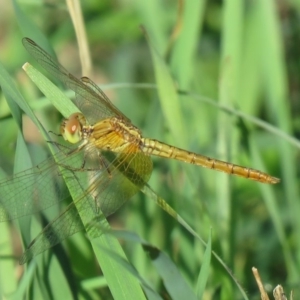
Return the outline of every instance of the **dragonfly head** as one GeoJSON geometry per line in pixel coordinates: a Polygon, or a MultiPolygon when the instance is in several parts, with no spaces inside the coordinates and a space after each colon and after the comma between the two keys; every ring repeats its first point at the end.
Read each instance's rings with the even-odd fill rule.
{"type": "Polygon", "coordinates": [[[77,143],[82,140],[82,135],[83,131],[82,130],[86,123],[85,117],[80,113],[73,113],[69,118],[62,121],[60,129],[61,134],[65,140],[73,144],[77,143]]]}

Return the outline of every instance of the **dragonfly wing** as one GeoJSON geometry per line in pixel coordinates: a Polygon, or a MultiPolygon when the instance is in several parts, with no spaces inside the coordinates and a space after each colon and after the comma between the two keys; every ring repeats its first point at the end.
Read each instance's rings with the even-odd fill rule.
{"type": "Polygon", "coordinates": [[[0,222],[16,219],[26,215],[29,215],[50,207],[69,197],[69,193],[63,181],[63,176],[67,177],[76,175],[81,168],[83,163],[83,153],[78,152],[71,155],[66,154],[70,151],[70,148],[61,148],[55,155],[55,159],[52,157],[46,160],[35,167],[16,174],[13,176],[0,182],[0,222]]]}
{"type": "MultiPolygon", "coordinates": [[[[36,255],[41,253],[79,231],[86,229],[91,230],[89,236],[96,238],[102,234],[100,222],[102,214],[99,214],[100,209],[106,217],[114,212],[127,200],[140,190],[149,179],[152,169],[152,163],[151,158],[140,152],[133,154],[116,154],[109,152],[103,154],[101,168],[84,172],[77,172],[73,170],[73,180],[70,181],[74,188],[79,186],[85,192],[72,202],[63,213],[45,227],[43,231],[33,241],[21,257],[20,261],[21,265],[25,263],[36,255]]],[[[94,153],[90,153],[89,157],[95,157],[94,153]]],[[[89,152],[97,150],[89,148],[89,152]]]]}
{"type": "Polygon", "coordinates": [[[0,222],[11,220],[40,211],[53,205],[64,199],[68,196],[68,193],[62,184],[58,169],[53,158],[50,158],[35,167],[19,173],[11,177],[0,182],[0,202],[1,206],[0,215],[0,222]]]}
{"type": "Polygon", "coordinates": [[[27,37],[22,40],[25,48],[36,60],[43,68],[56,78],[57,78],[62,82],[70,89],[76,93],[76,97],[72,100],[79,109],[86,117],[89,123],[93,124],[100,120],[114,116],[123,116],[123,114],[114,106],[101,89],[94,84],[90,84],[91,80],[87,83],[77,78],[71,74],[51,56],[33,41],[27,37]]]}
{"type": "MultiPolygon", "coordinates": [[[[25,251],[19,260],[20,264],[24,264],[35,256],[43,252],[64,240],[75,233],[84,229],[84,227],[79,214],[73,202],[72,202],[62,214],[47,225],[31,243],[25,251]]],[[[88,207],[88,203],[82,201],[82,206],[87,205],[88,207]]],[[[81,207],[81,210],[84,211],[85,207],[81,207]]]]}
{"type": "MultiPolygon", "coordinates": [[[[106,115],[109,115],[109,111],[111,116],[112,116],[112,111],[114,116],[117,116],[128,122],[131,122],[117,107],[113,105],[113,104],[106,95],[100,88],[100,87],[93,82],[90,78],[86,77],[82,77],[81,80],[85,85],[88,89],[93,91],[93,94],[98,96],[97,98],[98,100],[97,105],[100,105],[101,109],[102,110],[107,111],[106,115]]],[[[84,110],[86,111],[89,107],[89,114],[86,114],[86,117],[90,115],[92,119],[90,121],[89,117],[88,120],[90,124],[94,124],[99,121],[99,117],[91,110],[95,109],[94,106],[95,103],[88,98],[84,100],[86,101],[79,101],[78,105],[83,109],[80,110],[84,110]]]]}
{"type": "Polygon", "coordinates": [[[105,180],[101,177],[99,178],[95,177],[95,181],[90,187],[90,191],[95,199],[98,207],[99,207],[106,217],[107,216],[113,213],[129,199],[141,189],[149,179],[152,171],[152,162],[150,157],[140,152],[130,154],[128,153],[124,153],[116,154],[112,152],[102,152],[103,156],[108,166],[106,172],[105,180]]]}
{"type": "MultiPolygon", "coordinates": [[[[116,211],[126,201],[139,191],[149,179],[152,171],[152,162],[151,158],[138,150],[136,146],[128,146],[123,153],[116,153],[109,151],[100,151],[96,145],[89,144],[85,150],[85,172],[73,172],[76,176],[76,180],[74,187],[80,183],[80,187],[83,192],[81,196],[73,200],[75,203],[84,201],[85,197],[90,196],[94,199],[93,208],[94,210],[88,218],[90,219],[101,210],[105,216],[108,216],[116,211]]],[[[112,145],[113,140],[107,142],[112,145]]]]}

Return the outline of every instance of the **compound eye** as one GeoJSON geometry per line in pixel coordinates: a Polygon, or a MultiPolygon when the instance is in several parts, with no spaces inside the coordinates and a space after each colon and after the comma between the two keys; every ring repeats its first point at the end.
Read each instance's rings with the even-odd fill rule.
{"type": "Polygon", "coordinates": [[[82,139],[82,128],[83,124],[82,120],[82,114],[78,113],[74,113],[67,119],[63,120],[60,131],[64,139],[69,142],[73,144],[77,143],[78,142],[82,139]]]}

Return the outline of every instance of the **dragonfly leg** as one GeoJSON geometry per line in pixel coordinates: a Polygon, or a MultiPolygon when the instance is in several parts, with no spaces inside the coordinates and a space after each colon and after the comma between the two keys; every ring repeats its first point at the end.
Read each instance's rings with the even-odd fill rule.
{"type": "Polygon", "coordinates": [[[90,168],[85,167],[86,165],[86,164],[88,153],[84,153],[84,159],[82,165],[78,170],[78,171],[82,170],[83,171],[96,171],[100,170],[104,168],[108,173],[108,174],[111,179],[111,173],[109,169],[109,167],[106,161],[105,161],[100,153],[97,154],[99,161],[99,167],[92,167],[94,168],[88,167],[90,168]]]}
{"type": "Polygon", "coordinates": [[[58,134],[52,131],[49,131],[47,132],[53,134],[58,137],[62,137],[62,134],[58,134]]]}
{"type": "Polygon", "coordinates": [[[103,168],[104,167],[108,174],[109,179],[113,178],[112,177],[111,170],[110,172],[109,166],[106,160],[104,160],[100,153],[98,155],[100,164],[103,168]]]}
{"type": "Polygon", "coordinates": [[[47,143],[52,144],[56,146],[60,149],[61,147],[64,148],[70,148],[65,145],[63,145],[55,141],[46,141],[47,143]]]}
{"type": "Polygon", "coordinates": [[[54,141],[47,141],[47,143],[52,144],[55,146],[67,156],[67,155],[73,151],[70,150],[72,150],[71,148],[67,146],[54,141]]]}

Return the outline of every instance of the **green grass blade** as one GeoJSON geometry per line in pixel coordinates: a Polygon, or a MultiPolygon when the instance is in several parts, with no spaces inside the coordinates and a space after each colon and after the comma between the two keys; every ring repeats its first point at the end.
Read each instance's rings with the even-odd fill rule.
{"type": "MultiPolygon", "coordinates": [[[[163,199],[154,192],[149,185],[145,185],[142,190],[142,192],[146,195],[160,207],[180,224],[194,237],[198,240],[199,240],[201,244],[207,247],[207,245],[203,239],[198,235],[182,217],[163,199]]],[[[240,291],[244,298],[244,299],[248,299],[246,294],[244,290],[230,269],[223,260],[216,252],[212,251],[213,256],[217,259],[217,260],[230,276],[240,291]]]]}
{"type": "Polygon", "coordinates": [[[188,285],[178,270],[178,269],[174,263],[165,253],[154,247],[147,245],[143,245],[144,250],[147,252],[151,260],[157,271],[161,277],[168,292],[172,299],[176,300],[180,300],[185,298],[190,299],[197,299],[196,296],[192,290],[188,285]]]}
{"type": "Polygon", "coordinates": [[[147,35],[146,31],[144,31],[147,39],[153,61],[156,79],[159,97],[163,113],[171,130],[172,134],[177,141],[181,141],[182,146],[185,146],[187,144],[185,140],[184,129],[184,123],[182,118],[180,101],[175,87],[175,84],[170,74],[168,67],[164,61],[162,57],[150,40],[152,38],[147,35]]]}
{"type": "Polygon", "coordinates": [[[197,295],[198,299],[202,299],[204,294],[209,275],[211,261],[212,245],[212,238],[211,234],[212,232],[211,230],[207,244],[207,246],[203,257],[203,261],[199,275],[197,282],[197,288],[196,286],[197,295]]]}
{"type": "Polygon", "coordinates": [[[194,66],[196,59],[196,53],[198,45],[199,40],[201,37],[200,33],[202,28],[203,18],[206,1],[191,0],[184,3],[183,7],[182,20],[179,21],[181,25],[179,29],[179,35],[175,42],[174,47],[171,54],[171,65],[172,73],[177,80],[179,85],[181,89],[185,89],[189,87],[192,79],[194,75],[194,66]]]}
{"type": "MultiPolygon", "coordinates": [[[[95,254],[105,276],[111,292],[115,299],[143,299],[144,295],[139,284],[133,276],[129,276],[119,267],[118,263],[103,253],[99,247],[97,247],[97,243],[109,249],[113,249],[122,257],[126,257],[118,241],[109,236],[103,235],[96,239],[91,239],[91,241],[95,254]]],[[[50,81],[31,66],[27,65],[25,69],[28,75],[35,83],[48,99],[52,102],[54,106],[58,108],[62,114],[66,116],[73,112],[75,108],[72,102],[62,97],[62,92],[51,83],[50,81]]],[[[78,199],[83,192],[78,184],[75,190],[75,184],[69,184],[74,187],[74,190],[70,190],[73,199],[78,199]]],[[[66,180],[66,184],[69,185],[68,180],[72,181],[75,179],[70,178],[66,180]]],[[[89,220],[83,220],[86,225],[89,220]]],[[[86,199],[86,201],[94,201],[90,199],[86,199]]],[[[98,215],[95,215],[95,219],[97,219],[98,215]]],[[[107,222],[105,226],[109,226],[107,222]]],[[[92,214],[92,209],[90,214],[92,214]]],[[[87,232],[89,234],[88,229],[87,232]]]]}

